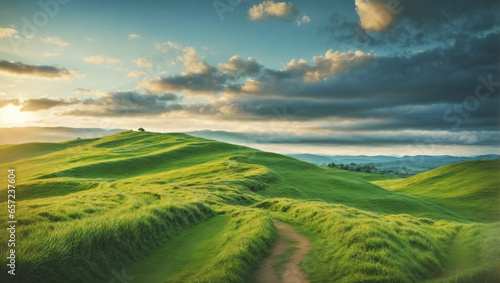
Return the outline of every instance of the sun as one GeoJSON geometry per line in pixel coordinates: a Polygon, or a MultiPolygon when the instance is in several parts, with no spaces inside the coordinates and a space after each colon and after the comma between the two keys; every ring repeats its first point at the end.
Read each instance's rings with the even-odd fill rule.
{"type": "Polygon", "coordinates": [[[37,117],[33,114],[29,112],[24,112],[20,111],[21,106],[7,105],[9,106],[4,107],[0,109],[0,126],[4,127],[15,126],[21,125],[27,122],[36,121],[37,117]]]}

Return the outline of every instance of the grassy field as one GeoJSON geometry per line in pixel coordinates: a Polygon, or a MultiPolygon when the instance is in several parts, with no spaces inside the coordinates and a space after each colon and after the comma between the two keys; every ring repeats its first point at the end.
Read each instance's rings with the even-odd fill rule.
{"type": "Polygon", "coordinates": [[[493,160],[489,161],[472,161],[453,164],[419,174],[410,178],[397,180],[377,181],[374,183],[386,189],[400,193],[411,195],[434,202],[446,209],[473,221],[481,221],[496,222],[500,221],[500,160],[493,160]]]}
{"type": "MultiPolygon", "coordinates": [[[[499,188],[494,181],[498,171],[498,162],[459,163],[438,169],[403,180],[388,180],[385,176],[318,167],[286,156],[180,134],[166,134],[127,131],[101,138],[74,140],[61,143],[39,143],[0,146],[2,183],[7,183],[7,169],[16,168],[17,282],[109,282],[123,271],[141,282],[249,282],[262,259],[267,255],[277,233],[271,217],[292,223],[311,238],[314,246],[302,264],[306,276],[313,282],[395,282],[438,281],[467,282],[478,280],[485,282],[497,282],[499,277],[495,268],[500,262],[500,252],[498,248],[500,240],[498,218],[488,218],[498,212],[499,188]]],[[[0,244],[1,262],[5,269],[8,247],[0,244]]],[[[6,206],[7,190],[4,185],[0,191],[0,205],[6,206]]],[[[4,224],[8,216],[7,209],[1,209],[0,219],[4,224]]],[[[7,273],[2,270],[0,282],[10,282],[7,273]]],[[[1,228],[0,236],[6,240],[9,232],[1,228]]]]}

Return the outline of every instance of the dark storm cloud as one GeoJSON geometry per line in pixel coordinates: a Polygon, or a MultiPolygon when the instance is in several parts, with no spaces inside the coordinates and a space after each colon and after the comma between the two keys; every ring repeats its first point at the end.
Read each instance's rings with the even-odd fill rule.
{"type": "Polygon", "coordinates": [[[246,133],[247,140],[257,143],[284,144],[298,144],[321,145],[368,145],[373,146],[396,145],[469,145],[488,146],[497,145],[500,140],[500,132],[491,132],[481,131],[459,132],[436,131],[432,132],[406,132],[402,134],[399,132],[379,132],[365,131],[356,133],[334,133],[319,135],[312,134],[299,136],[290,134],[270,134],[246,133]]]}
{"type": "MultiPolygon", "coordinates": [[[[180,91],[186,89],[190,91],[205,90],[216,92],[232,93],[224,100],[215,100],[209,103],[184,104],[182,110],[197,115],[209,115],[220,119],[246,121],[265,121],[275,119],[277,110],[287,108],[287,121],[319,121],[330,118],[347,119],[359,122],[342,129],[333,127],[332,130],[402,130],[406,129],[429,130],[445,129],[453,131],[476,130],[498,130],[499,124],[498,117],[500,85],[500,60],[498,54],[500,47],[499,33],[492,33],[482,36],[458,39],[452,46],[438,47],[406,56],[387,56],[371,58],[358,67],[331,69],[335,64],[324,64],[328,56],[342,58],[346,53],[325,55],[315,59],[313,64],[295,59],[281,70],[273,70],[261,66],[252,72],[244,72],[244,78],[250,77],[254,88],[253,92],[244,91],[244,84],[231,83],[230,74],[226,73],[210,72],[163,78],[163,87],[176,80],[175,90],[180,91]],[[317,81],[306,81],[304,75],[308,73],[326,74],[317,81]]],[[[241,65],[234,70],[245,70],[241,65]]],[[[337,58],[332,62],[340,62],[337,58]]],[[[367,54],[362,53],[359,58],[367,54]]]]}
{"type": "Polygon", "coordinates": [[[44,66],[30,65],[24,64],[20,62],[12,62],[4,60],[0,60],[0,74],[23,76],[45,79],[69,79],[73,76],[82,76],[78,71],[68,71],[67,69],[50,66],[44,66]]]}
{"type": "Polygon", "coordinates": [[[474,93],[480,75],[486,78],[490,73],[495,81],[500,81],[498,49],[500,50],[499,34],[495,33],[482,38],[473,38],[456,44],[448,48],[438,48],[421,52],[411,56],[379,57],[360,68],[347,70],[336,75],[327,80],[311,84],[289,79],[285,76],[277,77],[274,73],[260,78],[261,86],[267,86],[268,92],[285,97],[319,98],[328,99],[336,98],[355,99],[384,99],[388,104],[396,102],[408,104],[417,103],[457,102],[474,93]]]}
{"type": "MultiPolygon", "coordinates": [[[[320,31],[329,33],[332,40],[344,48],[355,48],[363,50],[364,48],[383,47],[385,51],[404,53],[404,48],[415,48],[421,46],[440,46],[452,44],[457,38],[468,37],[497,29],[499,25],[498,12],[500,8],[500,3],[495,0],[472,1],[464,0],[453,1],[449,0],[440,1],[378,0],[368,0],[367,3],[380,3],[384,14],[380,18],[389,20],[388,27],[379,32],[373,32],[362,29],[363,21],[358,18],[354,20],[338,14],[333,14],[328,24],[321,27],[320,31]]],[[[374,11],[367,11],[368,16],[374,11]]]]}

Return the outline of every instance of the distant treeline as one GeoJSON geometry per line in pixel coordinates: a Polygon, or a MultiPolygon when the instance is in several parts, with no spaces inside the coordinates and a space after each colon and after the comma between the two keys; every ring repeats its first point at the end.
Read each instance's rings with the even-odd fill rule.
{"type": "Polygon", "coordinates": [[[369,163],[371,164],[359,164],[353,163],[347,164],[339,163],[341,164],[336,164],[333,162],[328,164],[323,164],[323,167],[334,168],[345,170],[360,172],[372,173],[389,175],[393,175],[403,177],[408,177],[419,173],[421,172],[413,172],[414,170],[409,169],[404,166],[395,168],[387,168],[383,167],[379,164],[369,163]]]}

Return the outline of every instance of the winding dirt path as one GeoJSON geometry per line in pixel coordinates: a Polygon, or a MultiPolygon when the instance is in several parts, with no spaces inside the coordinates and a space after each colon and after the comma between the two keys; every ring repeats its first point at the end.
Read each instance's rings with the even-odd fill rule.
{"type": "Polygon", "coordinates": [[[311,246],[311,244],[305,236],[297,232],[294,227],[286,223],[273,219],[274,225],[278,230],[279,236],[273,247],[269,256],[262,261],[261,265],[255,274],[255,282],[260,283],[302,283],[309,282],[304,276],[297,266],[305,257],[311,246]],[[286,252],[286,250],[293,247],[295,249],[288,258],[288,262],[284,263],[283,267],[278,273],[272,265],[281,260],[286,252]]]}

